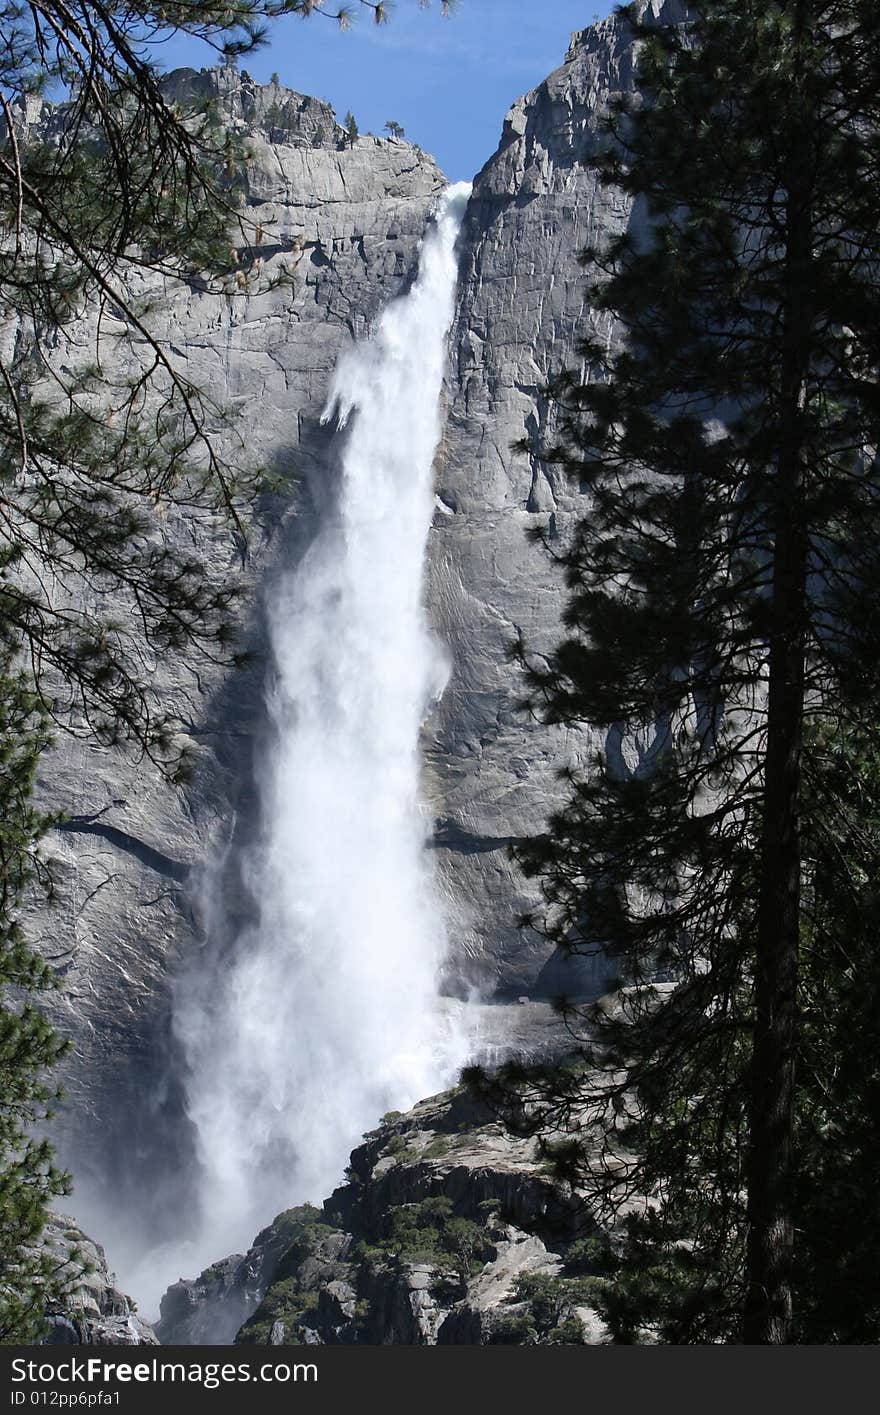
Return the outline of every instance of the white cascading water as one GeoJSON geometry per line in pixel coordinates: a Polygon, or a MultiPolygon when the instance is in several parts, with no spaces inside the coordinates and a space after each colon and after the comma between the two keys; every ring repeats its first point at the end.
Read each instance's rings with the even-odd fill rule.
{"type": "Polygon", "coordinates": [[[276,672],[269,703],[275,736],[262,787],[263,834],[248,879],[259,906],[259,923],[242,938],[210,1004],[182,1005],[177,1024],[191,1063],[187,1107],[197,1129],[204,1177],[201,1198],[206,1228],[190,1256],[191,1264],[239,1249],[279,1210],[306,1199],[319,1202],[340,1181],[351,1147],[389,1108],[403,1108],[449,1084],[466,1058],[467,1038],[437,994],[446,947],[443,913],[425,848],[428,823],[419,804],[419,735],[423,720],[444,686],[447,669],[443,651],[430,634],[423,605],[424,558],[434,502],[432,464],[441,429],[439,404],[456,284],[455,243],[470,187],[449,187],[423,243],[417,280],[408,294],[387,306],[371,339],[354,347],[339,361],[323,418],[345,428],[339,504],[300,565],[278,588],[270,611],[276,672]]]}

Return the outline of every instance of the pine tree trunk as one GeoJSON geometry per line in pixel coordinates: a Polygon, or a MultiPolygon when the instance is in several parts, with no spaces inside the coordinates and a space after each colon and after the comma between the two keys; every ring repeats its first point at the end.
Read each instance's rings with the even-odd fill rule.
{"type": "Polygon", "coordinates": [[[743,1341],[753,1344],[782,1344],[791,1340],[792,1309],[791,1292],[792,1233],[791,1205],[793,1105],[800,923],[801,859],[800,814],[808,541],[804,495],[805,455],[802,406],[810,322],[811,217],[807,179],[794,169],[789,180],[779,448],[775,477],[774,544],[761,863],[755,966],[755,1007],[747,1185],[747,1262],[743,1341]]]}
{"type": "Polygon", "coordinates": [[[801,538],[793,529],[783,530],[778,545],[774,590],[776,629],[770,655],[768,725],[764,801],[764,837],[757,942],[748,1189],[747,1293],[743,1337],[747,1343],[785,1343],[791,1338],[791,1211],[792,1121],[800,917],[800,794],[804,658],[802,633],[795,625],[803,602],[804,577],[801,538]]]}

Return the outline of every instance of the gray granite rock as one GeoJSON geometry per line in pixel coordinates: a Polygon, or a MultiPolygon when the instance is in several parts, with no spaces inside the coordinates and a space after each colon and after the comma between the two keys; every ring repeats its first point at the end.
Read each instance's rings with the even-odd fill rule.
{"type": "Polygon", "coordinates": [[[156,1345],[159,1341],[150,1325],[141,1319],[133,1301],[116,1286],[115,1275],[109,1272],[103,1248],[85,1234],[73,1220],[53,1212],[49,1219],[43,1241],[60,1267],[70,1275],[70,1288],[63,1304],[47,1311],[48,1329],[44,1344],[156,1345]]]}
{"type": "MultiPolygon", "coordinates": [[[[513,105],[505,121],[500,147],[476,178],[465,226],[466,245],[448,385],[446,426],[437,473],[437,504],[430,562],[429,599],[439,632],[452,651],[454,674],[440,704],[429,747],[429,779],[436,815],[443,824],[435,842],[455,918],[458,975],[466,971],[485,992],[507,998],[596,992],[606,976],[602,960],[549,957],[545,942],[516,921],[540,902],[534,886],[523,879],[506,855],[509,841],[541,831],[559,796],[558,767],[584,760],[600,743],[595,733],[573,727],[549,731],[517,710],[523,686],[507,652],[519,640],[540,657],[560,638],[561,580],[546,552],[527,541],[527,532],[538,525],[560,540],[585,508],[579,489],[561,473],[512,448],[523,437],[552,430],[552,412],[543,391],[550,376],[571,364],[576,340],[597,328],[597,319],[585,305],[585,274],[577,259],[580,250],[623,229],[630,210],[617,194],[601,187],[583,161],[596,147],[598,118],[611,97],[633,85],[633,47],[629,31],[614,17],[573,35],[564,65],[513,105]]],[[[649,0],[644,9],[667,20],[682,13],[677,0],[649,0]]]]}
{"type": "MultiPolygon", "coordinates": [[[[212,1265],[194,1279],[183,1278],[170,1286],[162,1298],[159,1319],[155,1326],[157,1338],[165,1345],[226,1344],[232,1342],[240,1326],[253,1311],[293,1250],[302,1261],[310,1281],[317,1285],[330,1284],[348,1270],[339,1263],[346,1246],[339,1234],[330,1234],[318,1258],[311,1249],[306,1256],[301,1236],[322,1220],[321,1211],[307,1205],[281,1213],[258,1235],[246,1255],[234,1254],[212,1265]]],[[[266,1335],[270,1344],[277,1344],[284,1338],[280,1330],[266,1335]]]]}

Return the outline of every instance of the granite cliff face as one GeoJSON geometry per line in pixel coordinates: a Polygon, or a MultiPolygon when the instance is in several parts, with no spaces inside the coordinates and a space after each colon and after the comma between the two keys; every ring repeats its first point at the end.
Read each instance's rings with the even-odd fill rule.
{"type": "Polygon", "coordinates": [[[455,673],[441,703],[429,761],[441,827],[436,841],[457,919],[466,969],[481,988],[503,998],[519,993],[541,996],[594,990],[601,985],[601,964],[548,958],[546,943],[516,923],[538,899],[507,857],[508,842],[541,829],[558,797],[557,767],[597,745],[589,732],[552,731],[530,721],[516,708],[522,687],[506,653],[520,639],[538,656],[558,639],[562,586],[547,554],[527,541],[527,530],[538,525],[563,538],[572,516],[583,512],[581,496],[562,474],[511,448],[524,436],[548,431],[547,379],[569,362],[577,337],[591,327],[578,251],[623,227],[629,214],[618,198],[603,190],[582,163],[595,144],[598,118],[609,97],[632,84],[632,44],[614,19],[574,35],[564,65],[512,107],[505,121],[500,148],[477,177],[469,208],[459,318],[453,338],[446,436],[438,470],[438,514],[431,560],[429,597],[443,638],[452,650],[455,673]]]}
{"type": "MultiPolygon", "coordinates": [[[[264,273],[288,270],[293,286],[213,295],[192,287],[171,292],[160,334],[219,400],[239,410],[247,449],[279,474],[280,490],[257,507],[245,547],[210,517],[177,518],[171,528],[204,558],[208,575],[243,575],[242,636],[254,654],[249,667],[226,673],[187,657],[153,664],[154,680],[196,762],[191,783],[173,788],[147,763],[64,736],[44,765],[40,789],[67,820],[46,842],[56,888],[54,905],[34,904],[28,925],[65,980],[55,1017],[75,1042],[63,1081],[69,1097],[57,1131],[63,1159],[77,1171],[81,1217],[108,1242],[107,1196],[132,1232],[173,1237],[178,1176],[192,1160],[171,1018],[173,977],[204,949],[208,914],[215,949],[227,948],[251,906],[237,860],[257,829],[254,755],[264,736],[265,639],[261,613],[278,567],[302,555],[322,514],[327,438],[317,422],[338,352],[413,278],[420,238],[445,179],[431,158],[405,142],[365,137],[348,148],[327,105],[228,70],[172,75],[170,90],[216,94],[231,125],[247,132],[246,204],[264,227],[264,273]]],[[[426,733],[426,793],[436,820],[434,846],[448,904],[453,950],[447,985],[460,995],[475,986],[488,1002],[602,988],[601,965],[564,963],[515,921],[535,900],[506,855],[510,841],[541,828],[556,797],[555,769],[593,746],[590,732],[550,732],[517,713],[518,682],[506,650],[520,636],[539,654],[557,638],[562,589],[548,556],[526,541],[527,528],[540,524],[559,537],[583,505],[578,489],[510,445],[551,418],[542,389],[589,319],[577,251],[628,221],[628,212],[581,164],[595,140],[598,113],[610,95],[632,83],[632,44],[614,18],[575,35],[563,66],[510,109],[498,151],[477,177],[463,232],[458,313],[452,336],[427,590],[431,617],[452,655],[452,678],[426,733]]],[[[678,18],[679,0],[649,0],[651,14],[678,18]]]]}

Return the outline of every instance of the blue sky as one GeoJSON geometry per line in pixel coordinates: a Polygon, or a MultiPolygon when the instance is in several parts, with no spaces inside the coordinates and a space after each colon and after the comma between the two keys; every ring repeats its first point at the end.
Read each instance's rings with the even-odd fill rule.
{"type": "MultiPolygon", "coordinates": [[[[442,18],[439,0],[423,10],[415,0],[397,0],[388,24],[378,28],[364,12],[346,34],[321,15],[305,20],[289,17],[274,23],[269,44],[242,61],[242,66],[263,82],[274,70],[288,87],[329,100],[341,119],[350,108],[363,132],[381,133],[387,119],[403,124],[407,137],[433,154],[450,180],[469,180],[496,149],[505,113],[514,99],[534,86],[563,61],[571,30],[582,28],[614,8],[607,0],[461,0],[452,17],[442,18]]],[[[176,37],[161,46],[154,55],[164,69],[187,65],[197,68],[218,62],[214,52],[198,41],[176,37]]]]}

